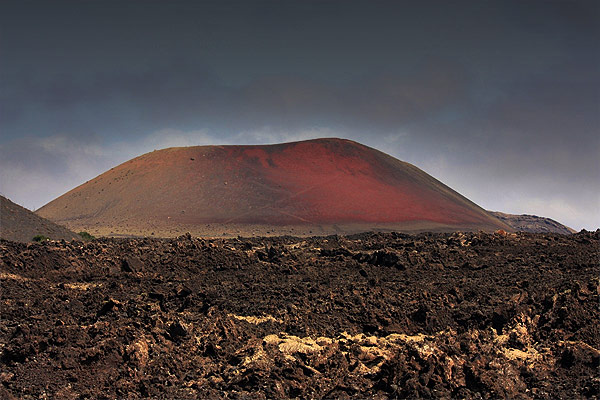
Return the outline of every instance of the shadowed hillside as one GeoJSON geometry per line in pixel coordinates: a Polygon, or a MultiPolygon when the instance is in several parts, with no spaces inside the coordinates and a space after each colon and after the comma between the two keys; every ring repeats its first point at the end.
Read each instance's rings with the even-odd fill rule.
{"type": "Polygon", "coordinates": [[[149,153],[126,162],[83,184],[41,208],[39,215],[64,224],[74,230],[85,230],[97,234],[115,234],[173,236],[186,231],[205,235],[269,233],[275,234],[344,233],[377,229],[417,231],[422,230],[491,230],[508,227],[481,208],[416,167],[353,141],[337,139],[318,139],[301,142],[258,146],[203,146],[166,149],[149,153]]]}
{"type": "Polygon", "coordinates": [[[0,195],[0,238],[20,242],[27,242],[32,241],[32,238],[37,235],[42,235],[50,239],[62,239],[69,240],[81,238],[74,233],[65,228],[39,216],[32,212],[16,204],[4,197],[0,195]]]}

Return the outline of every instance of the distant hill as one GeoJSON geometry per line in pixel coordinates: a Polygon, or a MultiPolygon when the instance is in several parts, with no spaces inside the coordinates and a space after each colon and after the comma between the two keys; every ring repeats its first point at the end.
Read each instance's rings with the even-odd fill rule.
{"type": "Polygon", "coordinates": [[[523,214],[523,215],[508,214],[500,212],[496,212],[490,211],[490,213],[513,228],[514,230],[519,231],[535,233],[552,233],[569,234],[576,233],[575,230],[549,218],[523,214]]]}
{"type": "Polygon", "coordinates": [[[429,230],[438,231],[511,229],[472,202],[416,167],[379,151],[349,140],[337,139],[317,139],[308,141],[269,145],[243,146],[203,146],[172,148],[151,152],[121,164],[52,201],[37,211],[39,215],[78,231],[85,230],[96,235],[140,235],[175,236],[188,231],[201,235],[221,235],[224,231],[239,234],[302,234],[347,233],[377,229],[410,231],[429,230]]]}
{"type": "Polygon", "coordinates": [[[39,216],[32,212],[14,203],[5,197],[0,196],[0,238],[20,242],[30,242],[35,235],[42,235],[55,240],[63,239],[67,240],[78,239],[82,238],[66,228],[39,216]]]}

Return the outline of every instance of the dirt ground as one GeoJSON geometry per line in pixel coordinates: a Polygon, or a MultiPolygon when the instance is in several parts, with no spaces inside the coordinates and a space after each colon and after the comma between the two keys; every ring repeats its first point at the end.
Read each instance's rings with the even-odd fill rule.
{"type": "MultiPolygon", "coordinates": [[[[369,231],[389,233],[394,232],[400,232],[414,235],[425,232],[447,233],[459,230],[474,232],[482,230],[493,233],[498,227],[491,225],[485,227],[465,224],[461,226],[436,223],[431,221],[408,221],[400,223],[349,223],[327,224],[294,224],[279,225],[222,223],[202,224],[164,223],[158,222],[145,224],[149,226],[139,226],[127,225],[123,227],[108,222],[106,227],[100,227],[80,225],[71,225],[72,229],[88,232],[97,237],[138,238],[175,238],[189,233],[195,237],[212,238],[261,237],[271,237],[284,236],[305,237],[339,235],[351,235],[369,231]]],[[[505,230],[511,230],[510,226],[506,225],[505,230]]],[[[67,222],[65,226],[69,226],[71,222],[67,222]]]]}
{"type": "Polygon", "coordinates": [[[279,237],[242,239],[203,239],[184,236],[174,239],[100,239],[90,242],[47,242],[33,245],[0,240],[0,398],[40,399],[45,398],[310,398],[599,398],[599,259],[600,231],[570,235],[542,234],[469,233],[408,235],[384,233],[308,238],[279,237]]]}

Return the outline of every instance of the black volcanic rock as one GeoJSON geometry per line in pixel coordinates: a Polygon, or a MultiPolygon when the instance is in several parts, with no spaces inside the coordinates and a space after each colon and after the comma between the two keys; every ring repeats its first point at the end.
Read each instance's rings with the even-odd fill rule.
{"type": "Polygon", "coordinates": [[[598,263],[600,231],[571,234],[470,233],[406,235],[364,233],[350,236],[213,239],[100,239],[80,245],[61,242],[26,244],[0,240],[1,317],[0,322],[0,392],[2,398],[309,398],[319,399],[342,398],[595,398],[599,396],[600,325],[598,263]],[[137,257],[144,266],[131,273],[106,273],[128,257],[137,257]]]}

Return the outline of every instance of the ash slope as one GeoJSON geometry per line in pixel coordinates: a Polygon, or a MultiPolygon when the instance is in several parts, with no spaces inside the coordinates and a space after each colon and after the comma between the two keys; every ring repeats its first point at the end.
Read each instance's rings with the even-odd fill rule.
{"type": "Polygon", "coordinates": [[[336,232],[361,231],[383,226],[393,229],[466,230],[511,229],[472,202],[414,166],[353,141],[338,139],[318,139],[274,145],[248,146],[203,146],[166,149],[149,153],[126,162],[85,183],[46,205],[38,211],[39,215],[77,230],[87,230],[93,233],[158,231],[165,237],[210,224],[221,232],[227,226],[255,226],[270,227],[295,226],[314,227],[332,226],[336,232]]]}
{"type": "Polygon", "coordinates": [[[533,233],[549,233],[572,234],[577,232],[575,230],[552,219],[533,215],[522,214],[522,215],[509,214],[498,212],[488,211],[497,218],[513,228],[514,230],[519,231],[533,233]]]}
{"type": "Polygon", "coordinates": [[[37,235],[42,235],[55,240],[62,239],[68,240],[77,239],[78,237],[75,233],[62,226],[56,224],[16,204],[4,197],[0,195],[0,238],[20,242],[27,242],[32,241],[32,238],[37,235]]]}

